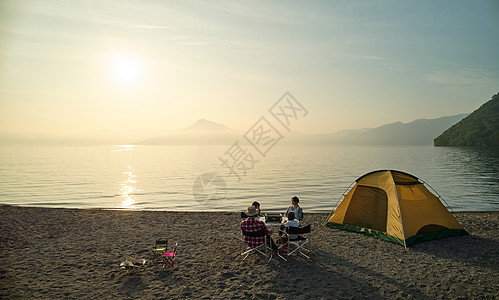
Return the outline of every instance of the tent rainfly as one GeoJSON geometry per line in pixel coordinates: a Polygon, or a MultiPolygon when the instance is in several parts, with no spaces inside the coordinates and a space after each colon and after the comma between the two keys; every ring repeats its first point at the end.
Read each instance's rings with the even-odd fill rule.
{"type": "Polygon", "coordinates": [[[348,193],[344,194],[341,202],[328,218],[324,226],[351,231],[364,233],[408,247],[416,242],[438,239],[456,235],[464,235],[469,234],[441,202],[439,198],[427,189],[424,182],[416,177],[407,173],[391,170],[379,170],[365,174],[357,179],[354,186],[348,193]]]}

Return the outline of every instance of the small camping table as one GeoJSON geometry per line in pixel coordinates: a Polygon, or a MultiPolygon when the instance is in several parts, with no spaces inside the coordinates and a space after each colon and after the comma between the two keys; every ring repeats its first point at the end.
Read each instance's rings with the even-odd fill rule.
{"type": "Polygon", "coordinates": [[[277,227],[281,226],[282,222],[283,222],[288,219],[285,217],[281,217],[281,218],[280,222],[268,222],[264,221],[267,219],[264,217],[257,217],[256,219],[260,221],[266,222],[265,223],[265,224],[268,228],[277,227]]]}
{"type": "Polygon", "coordinates": [[[288,219],[285,217],[281,217],[281,222],[273,222],[265,223],[266,226],[271,230],[272,230],[271,234],[272,236],[272,233],[276,236],[277,239],[281,238],[280,237],[279,232],[280,232],[279,228],[280,229],[282,222],[286,221],[288,219]],[[274,230],[271,229],[277,228],[274,230]]]}

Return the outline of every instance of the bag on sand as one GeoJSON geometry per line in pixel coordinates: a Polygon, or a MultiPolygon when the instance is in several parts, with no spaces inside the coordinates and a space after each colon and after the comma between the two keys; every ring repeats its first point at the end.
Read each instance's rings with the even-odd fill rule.
{"type": "Polygon", "coordinates": [[[121,262],[120,267],[124,269],[126,268],[130,268],[139,267],[145,265],[146,261],[145,259],[137,259],[129,257],[127,257],[125,261],[121,262]]]}

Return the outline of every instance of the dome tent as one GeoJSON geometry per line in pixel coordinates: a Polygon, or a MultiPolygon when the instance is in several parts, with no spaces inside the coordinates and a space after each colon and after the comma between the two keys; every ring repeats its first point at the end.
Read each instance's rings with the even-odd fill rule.
{"type": "Polygon", "coordinates": [[[439,198],[428,190],[424,182],[412,175],[403,172],[391,170],[379,170],[365,174],[357,179],[354,186],[348,193],[344,194],[341,202],[328,218],[325,226],[351,231],[364,233],[408,247],[416,242],[443,238],[448,236],[469,234],[441,202],[439,198]]]}

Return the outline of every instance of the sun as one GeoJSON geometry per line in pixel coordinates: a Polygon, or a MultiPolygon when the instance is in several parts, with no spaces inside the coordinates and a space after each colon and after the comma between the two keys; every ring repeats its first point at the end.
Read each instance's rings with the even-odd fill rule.
{"type": "Polygon", "coordinates": [[[111,57],[110,63],[112,75],[114,79],[121,83],[126,84],[132,84],[136,83],[140,80],[141,76],[141,66],[140,61],[136,58],[132,56],[128,55],[115,55],[111,57]]]}

